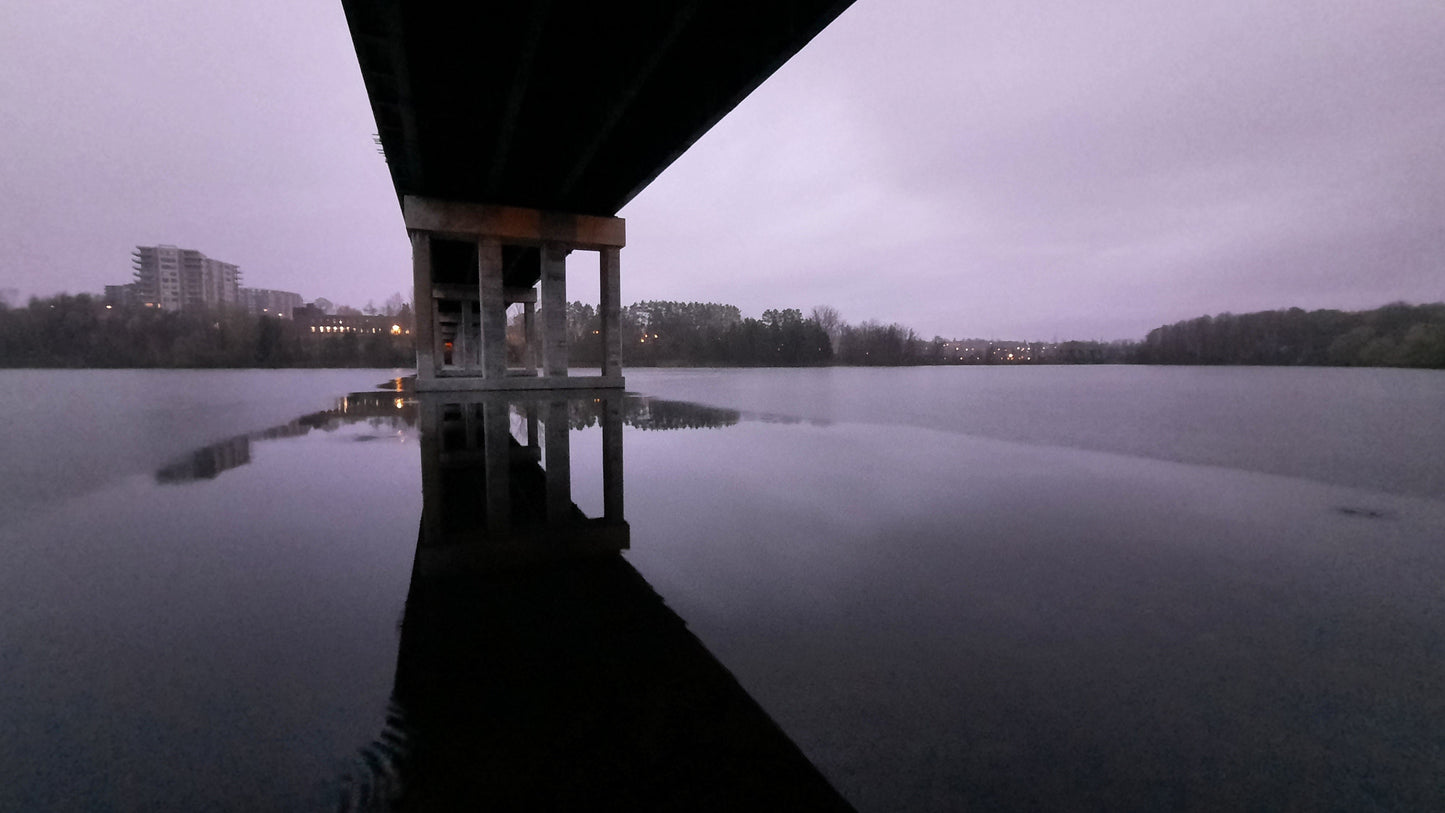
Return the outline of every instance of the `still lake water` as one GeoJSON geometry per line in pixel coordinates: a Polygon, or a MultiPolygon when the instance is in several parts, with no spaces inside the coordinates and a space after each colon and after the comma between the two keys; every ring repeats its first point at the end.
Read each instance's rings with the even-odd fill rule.
{"type": "MultiPolygon", "coordinates": [[[[618,406],[630,545],[623,558],[845,798],[860,810],[1053,809],[1445,809],[1445,375],[1431,371],[1321,369],[1078,367],[770,370],[628,370],[628,389],[640,395],[618,406]]],[[[447,421],[474,441],[469,412],[374,389],[395,371],[0,371],[0,406],[10,418],[0,449],[0,810],[326,809],[375,768],[374,749],[418,638],[413,619],[428,528],[423,509],[456,498],[423,486],[425,460],[466,468],[465,448],[445,445],[447,421]]],[[[610,498],[606,425],[581,406],[560,442],[544,415],[544,447],[570,448],[570,498],[587,516],[602,516],[610,498]]],[[[519,453],[527,443],[527,405],[502,410],[519,453]]],[[[527,497],[513,468],[512,510],[527,497]]]]}

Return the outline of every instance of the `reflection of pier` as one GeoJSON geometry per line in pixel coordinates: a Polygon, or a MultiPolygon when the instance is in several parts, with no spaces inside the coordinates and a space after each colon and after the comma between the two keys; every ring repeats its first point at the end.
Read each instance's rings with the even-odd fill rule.
{"type": "Polygon", "coordinates": [[[495,563],[506,557],[538,558],[590,552],[616,552],[629,547],[629,528],[623,517],[622,462],[622,393],[604,390],[568,398],[562,391],[505,393],[471,393],[445,396],[422,394],[419,403],[422,433],[423,539],[417,563],[460,556],[495,563]],[[572,502],[569,431],[573,422],[572,410],[579,405],[600,419],[603,441],[604,510],[601,518],[589,518],[572,502]],[[512,435],[513,409],[521,421],[521,439],[512,435]]]}
{"type": "MultiPolygon", "coordinates": [[[[413,430],[417,422],[417,404],[400,378],[384,391],[352,393],[338,400],[335,408],[309,414],[284,424],[229,438],[196,450],[165,465],[154,474],[161,484],[176,484],[203,479],[214,479],[227,470],[251,463],[251,442],[301,437],[316,429],[326,431],[361,421],[400,430],[413,430]]],[[[738,411],[683,402],[626,396],[611,392],[586,394],[570,397],[558,392],[525,392],[506,395],[519,405],[527,419],[527,450],[538,461],[537,420],[549,412],[541,404],[566,403],[566,419],[574,430],[606,423],[605,433],[617,444],[619,409],[621,424],[642,430],[663,430],[726,427],[741,420],[738,411]]],[[[460,419],[465,443],[468,420],[474,440],[479,419],[485,422],[485,410],[477,409],[486,399],[474,396],[467,411],[459,399],[469,397],[466,393],[447,396],[447,410],[432,416],[438,425],[460,419]]],[[[480,448],[448,452],[442,458],[451,463],[483,452],[480,448]]],[[[569,451],[560,443],[553,453],[566,460],[557,464],[557,472],[570,461],[569,451]]],[[[620,466],[620,455],[613,450],[606,458],[620,466]]],[[[620,485],[620,467],[607,480],[620,485]]],[[[620,506],[614,506],[613,516],[620,516],[620,506]]],[[[559,488],[571,488],[559,478],[559,488]]]]}
{"type": "MultiPolygon", "coordinates": [[[[647,420],[648,404],[613,391],[568,398],[559,392],[424,396],[420,402],[425,506],[403,624],[388,728],[357,760],[358,772],[348,777],[343,806],[366,799],[373,809],[648,810],[851,809],[819,772],[620,554],[629,544],[621,478],[623,414],[647,420]],[[605,509],[599,518],[586,518],[571,500],[569,428],[601,424],[605,509]]],[[[685,419],[686,404],[665,424],[724,425],[737,418],[704,408],[685,419]]]]}

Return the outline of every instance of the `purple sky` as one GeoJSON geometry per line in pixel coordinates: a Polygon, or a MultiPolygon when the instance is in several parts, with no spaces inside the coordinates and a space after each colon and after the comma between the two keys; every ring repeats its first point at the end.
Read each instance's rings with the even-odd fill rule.
{"type": "MultiPolygon", "coordinates": [[[[832,304],[850,321],[901,321],[928,337],[1135,338],[1159,324],[1201,314],[1292,306],[1353,308],[1445,299],[1445,18],[1441,0],[1274,0],[1257,2],[861,0],[628,206],[629,246],[623,253],[623,299],[724,300],[755,316],[765,308],[832,304]]],[[[0,290],[15,298],[128,281],[134,244],[174,243],[241,266],[247,283],[360,306],[409,287],[409,250],[339,3],[260,0],[244,4],[136,0],[126,3],[5,3],[0,9],[0,190],[0,290]]],[[[594,260],[573,254],[571,293],[595,301],[594,260]]]]}

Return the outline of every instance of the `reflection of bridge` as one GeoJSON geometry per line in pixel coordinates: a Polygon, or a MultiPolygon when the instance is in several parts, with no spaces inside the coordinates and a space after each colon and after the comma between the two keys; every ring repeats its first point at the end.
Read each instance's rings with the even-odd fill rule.
{"type": "MultiPolygon", "coordinates": [[[[528,810],[849,810],[847,803],[619,552],[629,546],[629,526],[623,517],[622,434],[625,413],[646,426],[658,411],[611,389],[595,392],[425,394],[419,399],[424,508],[405,613],[387,729],[363,752],[345,786],[346,801],[370,800],[372,809],[431,810],[486,808],[528,810]],[[596,424],[602,431],[604,516],[588,519],[570,499],[570,428],[596,424]]],[[[679,404],[666,425],[724,425],[738,416],[679,404]]]]}
{"type": "MultiPolygon", "coordinates": [[[[631,529],[623,514],[623,426],[639,431],[727,427],[739,422],[737,411],[634,397],[611,389],[594,392],[424,393],[417,397],[395,390],[350,394],[331,409],[200,449],[156,473],[163,483],[214,477],[225,468],[250,462],[250,441],[298,439],[309,433],[361,422],[408,434],[419,429],[423,506],[387,726],[354,764],[342,809],[419,810],[489,808],[511,809],[848,810],[848,804],[620,553],[631,545],[631,529]],[[602,433],[602,516],[587,518],[571,498],[574,430],[602,433]]],[[[576,471],[596,469],[580,457],[576,471]]]]}
{"type": "Polygon", "coordinates": [[[621,387],[620,252],[626,238],[617,211],[850,4],[852,0],[692,0],[673,3],[564,0],[460,4],[393,0],[342,0],[381,139],[412,243],[419,389],[495,389],[568,386],[621,387]],[[578,249],[599,251],[604,358],[600,377],[569,381],[567,376],[565,256],[578,249]],[[508,371],[505,338],[507,305],[523,304],[527,348],[521,369],[508,371]],[[544,376],[537,377],[539,348],[544,376]]]}
{"type": "MultiPolygon", "coordinates": [[[[328,410],[198,450],[156,474],[164,483],[215,477],[226,466],[248,463],[251,441],[297,442],[312,432],[363,423],[386,434],[419,432],[423,505],[386,723],[350,766],[339,810],[755,810],[848,810],[847,804],[790,739],[621,554],[633,541],[623,511],[623,432],[727,427],[739,421],[736,411],[632,397],[614,389],[596,392],[410,393],[392,390],[350,394],[328,410]],[[602,515],[587,518],[572,499],[572,474],[601,471],[602,515]],[[573,446],[573,432],[602,435],[600,470],[573,446]]],[[[328,475],[345,481],[350,472],[328,466],[328,475]]]]}
{"type": "Polygon", "coordinates": [[[423,394],[420,400],[424,507],[417,567],[440,561],[445,567],[458,557],[493,564],[507,560],[573,556],[588,552],[615,552],[628,548],[630,531],[623,517],[622,446],[622,392],[603,390],[592,393],[575,393],[571,402],[563,392],[481,393],[447,396],[423,394]],[[584,406],[600,418],[602,434],[603,517],[588,519],[572,500],[569,432],[573,423],[572,405],[584,406]],[[522,418],[522,440],[512,436],[513,409],[522,418]]]}
{"type": "MultiPolygon", "coordinates": [[[[415,399],[401,396],[401,383],[398,379],[396,390],[352,393],[338,400],[334,408],[306,415],[284,424],[246,434],[234,436],[198,449],[172,461],[155,472],[157,483],[178,484],[201,479],[214,479],[224,472],[251,462],[251,442],[299,437],[318,429],[324,430],[359,421],[378,422],[392,429],[407,430],[416,428],[418,406],[415,399]]],[[[567,400],[567,419],[574,430],[601,424],[606,417],[600,407],[601,403],[621,404],[621,424],[643,430],[665,430],[722,427],[736,424],[742,416],[737,411],[683,402],[628,396],[618,399],[616,391],[599,392],[597,398],[571,398],[567,400]]],[[[539,392],[536,397],[525,398],[533,405],[528,411],[528,448],[536,456],[537,408],[543,401],[539,392]]],[[[472,420],[478,420],[476,410],[485,399],[471,398],[472,420]]],[[[462,410],[462,398],[458,397],[449,409],[462,410]]]]}

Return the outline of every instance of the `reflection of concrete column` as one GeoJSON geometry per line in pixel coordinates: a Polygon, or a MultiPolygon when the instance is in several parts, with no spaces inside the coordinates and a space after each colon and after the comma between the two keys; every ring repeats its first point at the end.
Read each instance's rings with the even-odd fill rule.
{"type": "Polygon", "coordinates": [[[603,398],[602,409],[602,431],[603,437],[602,458],[604,485],[604,519],[611,521],[620,521],[624,519],[623,490],[623,456],[622,399],[618,394],[603,398]]]}
{"type": "Polygon", "coordinates": [[[481,356],[482,376],[489,379],[500,379],[506,376],[506,307],[504,296],[502,250],[500,242],[493,238],[481,238],[478,242],[478,255],[481,356]]]}
{"type": "Polygon", "coordinates": [[[443,404],[437,401],[422,400],[418,405],[418,413],[420,434],[421,474],[423,496],[422,539],[440,540],[443,507],[437,495],[441,492],[442,484],[440,421],[443,404]]]}
{"type": "Polygon", "coordinates": [[[600,292],[601,376],[621,376],[620,282],[620,248],[603,248],[599,253],[600,292]]]}
{"type": "Polygon", "coordinates": [[[546,404],[545,433],[545,462],[547,519],[549,523],[563,523],[571,518],[569,429],[569,412],[567,400],[552,400],[546,404]]]}
{"type": "Polygon", "coordinates": [[[460,404],[463,432],[463,450],[481,449],[482,428],[484,423],[481,404],[460,404]]]}
{"type": "Polygon", "coordinates": [[[524,310],[523,326],[524,340],[523,357],[523,365],[531,374],[535,374],[538,366],[538,348],[537,327],[535,314],[536,306],[534,302],[524,302],[523,306],[524,310]]]}
{"type": "Polygon", "coordinates": [[[538,426],[539,410],[536,401],[527,401],[525,407],[526,435],[526,443],[528,448],[535,449],[539,449],[538,426]]]}
{"type": "Polygon", "coordinates": [[[435,313],[432,292],[432,272],[431,241],[429,232],[414,230],[408,233],[411,239],[413,256],[414,310],[414,341],[416,351],[418,380],[428,380],[434,378],[438,360],[435,351],[435,313]]]}
{"type": "Polygon", "coordinates": [[[498,537],[509,532],[511,519],[510,486],[511,441],[509,420],[510,408],[506,401],[493,399],[481,405],[484,414],[483,429],[483,445],[485,457],[485,478],[487,529],[488,534],[498,537]]]}
{"type": "Polygon", "coordinates": [[[543,334],[544,376],[567,377],[568,360],[567,356],[565,259],[568,250],[555,244],[544,244],[541,249],[541,303],[543,314],[543,334]]]}

